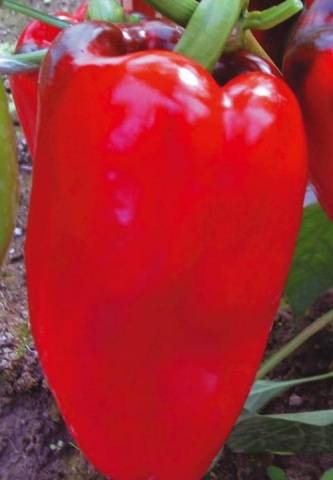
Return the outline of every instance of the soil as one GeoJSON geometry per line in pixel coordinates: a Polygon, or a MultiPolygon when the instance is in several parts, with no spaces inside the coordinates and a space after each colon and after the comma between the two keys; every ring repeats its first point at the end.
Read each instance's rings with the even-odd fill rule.
{"type": "MultiPolygon", "coordinates": [[[[23,250],[32,171],[31,161],[17,121],[14,120],[17,129],[21,186],[20,207],[15,234],[5,263],[0,273],[0,480],[102,480],[101,476],[86,462],[69,434],[43,377],[30,332],[27,306],[23,250]]],[[[333,455],[301,456],[287,456],[234,454],[226,448],[213,471],[206,475],[205,480],[267,480],[266,471],[269,465],[281,466],[287,473],[289,480],[319,480],[322,473],[333,466],[333,455]]],[[[301,349],[276,369],[273,379],[292,379],[326,372],[333,367],[333,333],[327,330],[316,335],[301,349]]],[[[266,409],[267,413],[291,412],[333,408],[333,382],[326,381],[293,389],[270,404],[266,409]]],[[[333,291],[324,293],[305,318],[296,320],[287,309],[278,314],[270,339],[266,355],[270,354],[293,337],[316,318],[333,307],[333,291]]],[[[0,9],[0,41],[12,43],[26,20],[18,15],[0,9]]],[[[32,0],[33,6],[49,11],[70,9],[75,2],[71,0],[54,0],[51,4],[37,0],[32,0]]]]}

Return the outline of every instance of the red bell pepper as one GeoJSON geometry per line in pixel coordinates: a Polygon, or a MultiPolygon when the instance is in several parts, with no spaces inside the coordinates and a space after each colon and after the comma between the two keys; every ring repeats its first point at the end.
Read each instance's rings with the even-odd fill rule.
{"type": "MultiPolygon", "coordinates": [[[[33,71],[10,76],[10,84],[17,112],[30,152],[34,152],[34,147],[36,128],[37,107],[38,71],[33,71]]],[[[16,47],[16,52],[23,53],[35,50],[49,47],[61,30],[59,28],[34,20],[24,29],[18,40],[16,47]]],[[[73,22],[83,21],[86,13],[86,3],[72,15],[64,12],[59,12],[55,15],[60,18],[67,19],[73,22]]]]}
{"type": "Polygon", "coordinates": [[[62,33],[52,45],[42,67],[39,124],[26,251],[31,322],[42,364],[65,419],[84,453],[104,475],[117,479],[199,480],[225,440],[240,411],[258,367],[287,274],[301,215],[306,182],[305,141],[300,111],[293,94],[281,79],[259,72],[239,76],[220,89],[209,73],[194,61],[173,52],[142,52],[127,54],[120,27],[96,22],[73,26],[62,33]]]}
{"type": "MultiPolygon", "coordinates": [[[[135,51],[145,49],[172,49],[178,41],[183,31],[182,28],[167,20],[152,20],[148,21],[144,21],[137,25],[122,25],[128,46],[127,47],[129,51],[135,51]]],[[[37,109],[38,71],[12,75],[10,78],[10,83],[20,122],[27,141],[30,152],[34,152],[34,147],[36,128],[37,109]]],[[[49,47],[57,36],[61,30],[58,28],[35,20],[30,23],[21,34],[18,41],[16,51],[22,53],[49,47]]],[[[83,21],[87,13],[87,3],[83,3],[72,15],[61,13],[55,14],[60,18],[67,19],[75,23],[83,21]]]]}
{"type": "Polygon", "coordinates": [[[301,19],[285,57],[284,70],[287,80],[294,89],[300,101],[303,110],[309,146],[309,158],[310,176],[317,193],[319,200],[329,217],[333,220],[333,192],[332,188],[333,168],[333,147],[331,130],[333,125],[331,107],[333,100],[333,27],[332,21],[333,0],[315,0],[312,5],[305,13],[301,19]]]}
{"type": "Polygon", "coordinates": [[[302,15],[297,23],[297,27],[293,35],[293,40],[295,37],[307,35],[321,28],[325,28],[333,24],[333,5],[332,0],[320,0],[322,1],[313,0],[312,2],[308,0],[306,3],[307,8],[302,15]]]}
{"type": "MultiPolygon", "coordinates": [[[[183,32],[181,27],[165,19],[157,20],[144,20],[138,24],[120,25],[127,44],[126,48],[128,52],[132,52],[149,49],[172,50],[179,40],[183,32]]],[[[11,75],[10,82],[12,91],[20,122],[28,144],[30,151],[34,152],[34,146],[36,127],[37,107],[38,71],[11,75]]],[[[280,76],[278,69],[272,64],[253,54],[243,51],[224,54],[216,66],[213,76],[220,85],[224,85],[228,81],[240,73],[251,71],[261,71],[280,76]]],[[[56,27],[35,20],[26,27],[19,38],[16,49],[17,53],[23,53],[49,47],[61,30],[56,27]]],[[[75,23],[83,21],[87,14],[87,3],[83,3],[72,15],[61,13],[56,14],[60,18],[67,19],[75,23]]],[[[134,7],[142,10],[142,4],[134,3],[134,7]]]]}

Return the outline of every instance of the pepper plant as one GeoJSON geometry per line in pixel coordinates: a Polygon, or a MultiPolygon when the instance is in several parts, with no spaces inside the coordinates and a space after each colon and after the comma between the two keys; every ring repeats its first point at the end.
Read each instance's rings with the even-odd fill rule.
{"type": "MultiPolygon", "coordinates": [[[[3,5],[35,18],[19,38],[16,53],[1,60],[2,70],[13,75],[11,83],[17,108],[34,160],[34,176],[26,248],[29,301],[32,326],[42,366],[64,416],[83,452],[104,475],[122,479],[146,478],[195,480],[205,473],[237,419],[253,381],[286,280],[300,223],[307,177],[305,132],[298,102],[250,30],[270,28],[301,10],[299,0],[289,0],[261,12],[249,12],[246,0],[149,0],[149,4],[179,25],[162,20],[141,21],[140,16],[124,11],[116,1],[84,3],[73,15],[46,15],[11,0],[3,0],[3,5]],[[222,53],[234,54],[236,77],[222,86],[221,69],[229,70],[222,53]],[[244,49],[265,59],[253,62],[237,52],[244,49]],[[239,332],[244,336],[239,349],[239,332]]],[[[248,441],[254,429],[266,430],[296,420],[293,416],[258,415],[271,399],[295,385],[330,378],[331,374],[285,382],[271,382],[262,378],[316,330],[314,326],[263,364],[240,418],[227,443],[232,449],[252,451],[248,441]]],[[[322,411],[298,416],[298,423],[324,426],[322,411]]],[[[331,322],[331,313],[319,323],[331,322]]]]}

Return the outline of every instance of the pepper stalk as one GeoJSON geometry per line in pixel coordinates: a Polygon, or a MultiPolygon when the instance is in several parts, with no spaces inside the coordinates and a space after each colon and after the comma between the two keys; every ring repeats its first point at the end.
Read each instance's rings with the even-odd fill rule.
{"type": "Polygon", "coordinates": [[[210,0],[201,0],[190,20],[183,36],[177,45],[175,51],[194,59],[211,72],[221,55],[228,39],[234,26],[247,5],[247,0],[210,0]]]}
{"type": "MultiPolygon", "coordinates": [[[[160,12],[180,24],[188,26],[184,36],[176,47],[176,51],[195,59],[210,71],[224,49],[228,51],[243,48],[269,60],[268,56],[252,34],[250,28],[267,29],[284,21],[299,12],[303,7],[301,0],[285,0],[278,5],[262,11],[247,12],[246,8],[249,0],[203,0],[199,3],[195,0],[145,0],[152,6],[160,12]],[[232,30],[236,31],[238,37],[230,42],[228,38],[232,30]]],[[[13,55],[0,58],[0,72],[9,74],[38,68],[46,52],[44,49],[27,54],[13,55]]],[[[71,25],[70,21],[61,19],[21,4],[15,0],[0,0],[1,5],[46,23],[65,29],[71,25]]],[[[90,9],[90,19],[97,19],[102,15],[108,15],[108,21],[116,22],[123,21],[124,15],[121,5],[115,0],[91,0],[93,5],[90,9]],[[101,7],[103,12],[98,12],[101,7]]],[[[137,21],[132,16],[125,14],[125,20],[130,22],[137,21]]]]}
{"type": "Polygon", "coordinates": [[[24,15],[34,19],[39,20],[44,23],[57,27],[61,29],[66,28],[72,24],[68,20],[64,20],[40,11],[36,9],[26,5],[21,4],[15,0],[0,0],[0,7],[2,6],[8,8],[8,9],[24,15]]]}

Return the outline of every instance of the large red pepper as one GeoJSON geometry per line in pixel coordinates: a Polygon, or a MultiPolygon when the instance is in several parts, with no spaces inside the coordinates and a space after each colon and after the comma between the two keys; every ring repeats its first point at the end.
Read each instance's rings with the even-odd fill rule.
{"type": "Polygon", "coordinates": [[[309,146],[309,162],[311,179],[318,195],[319,201],[329,216],[333,221],[333,191],[332,187],[333,171],[332,113],[333,91],[333,25],[332,20],[333,0],[315,0],[301,19],[285,57],[284,70],[286,77],[298,96],[303,110],[309,146]]]}
{"type": "MultiPolygon", "coordinates": [[[[18,116],[30,151],[34,151],[36,127],[38,87],[38,71],[33,71],[10,76],[10,84],[18,116]]],[[[17,53],[24,53],[49,47],[61,30],[56,27],[34,20],[24,29],[17,42],[16,49],[17,53]]],[[[66,19],[73,22],[81,21],[85,18],[86,10],[86,5],[84,9],[79,8],[77,12],[72,15],[62,12],[55,15],[60,18],[66,19]]]]}
{"type": "Polygon", "coordinates": [[[297,37],[307,35],[311,33],[314,33],[321,28],[325,28],[333,24],[333,4],[332,0],[311,0],[313,1],[307,0],[306,3],[307,8],[302,15],[299,20],[292,39],[293,40],[297,37]]]}
{"type": "MultiPolygon", "coordinates": [[[[180,38],[183,30],[182,28],[167,20],[146,20],[137,25],[121,25],[127,41],[129,50],[134,51],[146,49],[172,49],[180,38]]],[[[29,151],[33,152],[35,140],[37,111],[38,85],[38,71],[11,75],[10,82],[11,88],[19,119],[29,147],[29,151]]],[[[34,20],[24,30],[19,38],[16,49],[17,53],[24,53],[45,48],[49,48],[61,30],[59,28],[34,20]]],[[[87,4],[83,3],[76,11],[73,15],[58,12],[57,17],[70,20],[74,23],[83,21],[87,13],[87,4]]]]}
{"type": "MultiPolygon", "coordinates": [[[[149,49],[172,50],[179,40],[183,32],[182,28],[167,20],[143,20],[142,22],[132,25],[120,25],[127,43],[127,51],[132,52],[149,49]]],[[[11,75],[10,82],[12,91],[20,122],[28,144],[30,151],[34,151],[37,112],[38,82],[38,71],[11,75]]],[[[224,55],[215,67],[213,75],[219,85],[223,85],[238,74],[250,71],[260,71],[280,76],[279,72],[273,64],[257,56],[245,51],[238,51],[224,55]]],[[[26,27],[19,38],[16,49],[19,54],[49,47],[60,32],[59,28],[35,20],[26,27]]],[[[87,13],[87,4],[83,3],[72,15],[58,12],[57,17],[72,21],[73,23],[83,21],[87,13]]],[[[139,9],[143,7],[138,1],[134,6],[139,9]]]]}
{"type": "Polygon", "coordinates": [[[242,407],[260,361],[287,274],[301,215],[306,181],[305,142],[301,116],[294,96],[281,79],[261,73],[250,73],[237,77],[221,90],[207,72],[193,61],[172,52],[141,52],[127,55],[120,28],[100,23],[74,25],[59,36],[50,49],[41,71],[41,105],[26,252],[31,319],[40,359],[63,414],[82,450],[103,474],[118,480],[199,480],[223,444],[242,407]]]}

